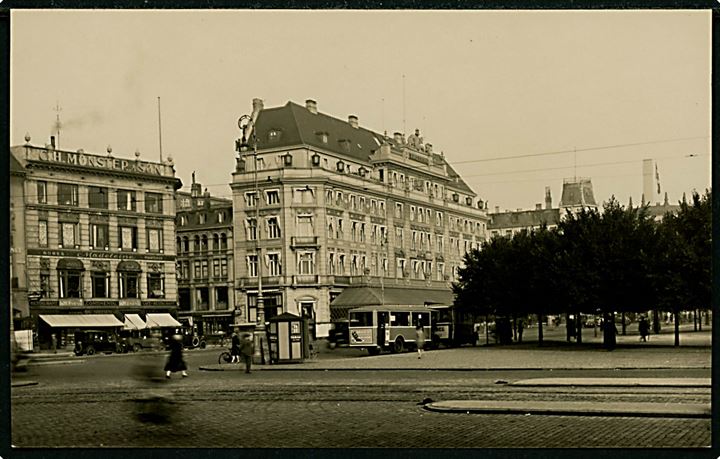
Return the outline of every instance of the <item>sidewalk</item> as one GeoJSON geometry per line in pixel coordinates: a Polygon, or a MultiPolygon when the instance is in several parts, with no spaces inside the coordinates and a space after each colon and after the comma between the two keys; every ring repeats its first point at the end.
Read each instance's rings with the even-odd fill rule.
{"type": "MultiPolygon", "coordinates": [[[[368,356],[358,352],[344,352],[345,357],[331,358],[333,351],[325,350],[320,358],[296,364],[254,365],[254,370],[266,371],[279,370],[311,371],[324,370],[474,370],[563,369],[657,369],[678,368],[711,369],[711,346],[665,346],[636,343],[632,345],[620,345],[613,352],[606,351],[597,344],[554,343],[539,348],[535,342],[504,346],[484,346],[434,350],[426,352],[420,360],[414,352],[368,356]]],[[[212,364],[199,367],[203,371],[237,371],[243,369],[241,365],[224,365],[212,364]]],[[[695,333],[697,341],[710,341],[711,332],[695,333]]]]}
{"type": "Polygon", "coordinates": [[[604,416],[682,418],[711,418],[711,404],[683,404],[608,402],[603,403],[583,402],[506,401],[452,400],[428,403],[424,406],[426,410],[444,413],[485,414],[489,413],[498,414],[547,415],[572,416],[604,416]]]}

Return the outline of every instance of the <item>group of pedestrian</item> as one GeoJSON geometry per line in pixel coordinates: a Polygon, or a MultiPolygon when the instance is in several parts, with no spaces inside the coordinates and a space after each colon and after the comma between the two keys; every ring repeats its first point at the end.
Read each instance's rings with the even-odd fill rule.
{"type": "MultiPolygon", "coordinates": [[[[245,364],[245,373],[250,373],[253,355],[254,355],[255,347],[250,333],[244,333],[240,337],[236,331],[232,336],[231,347],[231,363],[240,363],[241,357],[245,364]]],[[[172,336],[172,338],[169,343],[170,352],[164,368],[166,378],[171,378],[171,374],[177,372],[181,372],[182,377],[188,377],[187,369],[187,365],[183,357],[183,349],[182,336],[177,334],[172,336]]]]}

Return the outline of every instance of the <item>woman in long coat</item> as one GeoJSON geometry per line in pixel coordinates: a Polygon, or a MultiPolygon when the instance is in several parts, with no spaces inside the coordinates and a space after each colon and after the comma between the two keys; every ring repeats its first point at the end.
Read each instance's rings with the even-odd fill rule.
{"type": "Polygon", "coordinates": [[[187,377],[187,366],[183,358],[183,349],[182,336],[177,334],[172,336],[169,344],[170,348],[170,353],[164,369],[166,373],[166,378],[170,378],[171,373],[174,372],[181,371],[183,377],[187,377]]]}

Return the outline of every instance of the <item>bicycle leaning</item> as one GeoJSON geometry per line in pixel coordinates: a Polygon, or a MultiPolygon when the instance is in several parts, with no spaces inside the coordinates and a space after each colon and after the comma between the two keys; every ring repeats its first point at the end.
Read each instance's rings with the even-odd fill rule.
{"type": "MultiPolygon", "coordinates": [[[[218,364],[233,363],[232,360],[232,356],[230,348],[229,350],[225,350],[219,355],[218,360],[218,364]]],[[[233,362],[236,363],[240,363],[238,362],[233,362]]]]}

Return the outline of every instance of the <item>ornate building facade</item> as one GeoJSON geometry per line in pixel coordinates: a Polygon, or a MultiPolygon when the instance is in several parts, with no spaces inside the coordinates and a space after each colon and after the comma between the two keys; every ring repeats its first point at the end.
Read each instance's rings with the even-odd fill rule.
{"type": "Polygon", "coordinates": [[[330,302],[346,288],[358,286],[448,292],[465,252],[478,246],[486,238],[488,217],[485,205],[440,154],[434,152],[431,144],[423,142],[418,131],[406,139],[401,132],[388,137],[360,126],[356,115],[343,120],[318,112],[316,101],[308,100],[304,106],[289,102],[284,106],[265,109],[261,100],[255,98],[246,141],[231,182],[233,197],[236,286],[244,323],[258,320],[257,297],[261,290],[266,318],[285,312],[312,317],[317,324],[316,336],[326,336],[331,321],[347,318],[346,310],[333,312],[330,302]]]}
{"type": "Polygon", "coordinates": [[[232,200],[213,197],[206,191],[202,193],[202,184],[196,183],[194,173],[190,193],[177,192],[176,240],[177,262],[176,267],[178,283],[179,316],[198,329],[199,334],[227,332],[235,321],[235,292],[234,285],[232,200]]]}
{"type": "MultiPolygon", "coordinates": [[[[11,200],[15,206],[23,206],[23,216],[15,216],[16,230],[22,226],[22,233],[17,232],[12,242],[15,247],[25,246],[22,255],[15,253],[15,258],[22,256],[30,315],[35,326],[41,329],[49,325],[38,318],[43,315],[115,313],[120,318],[124,313],[175,312],[177,305],[175,270],[175,192],[181,185],[171,160],[161,163],[140,160],[138,151],[135,159],[116,158],[110,153],[103,155],[57,150],[53,145],[37,147],[30,144],[10,148],[17,170],[23,172],[21,189],[13,188],[11,200]]],[[[43,338],[50,339],[40,333],[41,346],[43,338]]]]}

